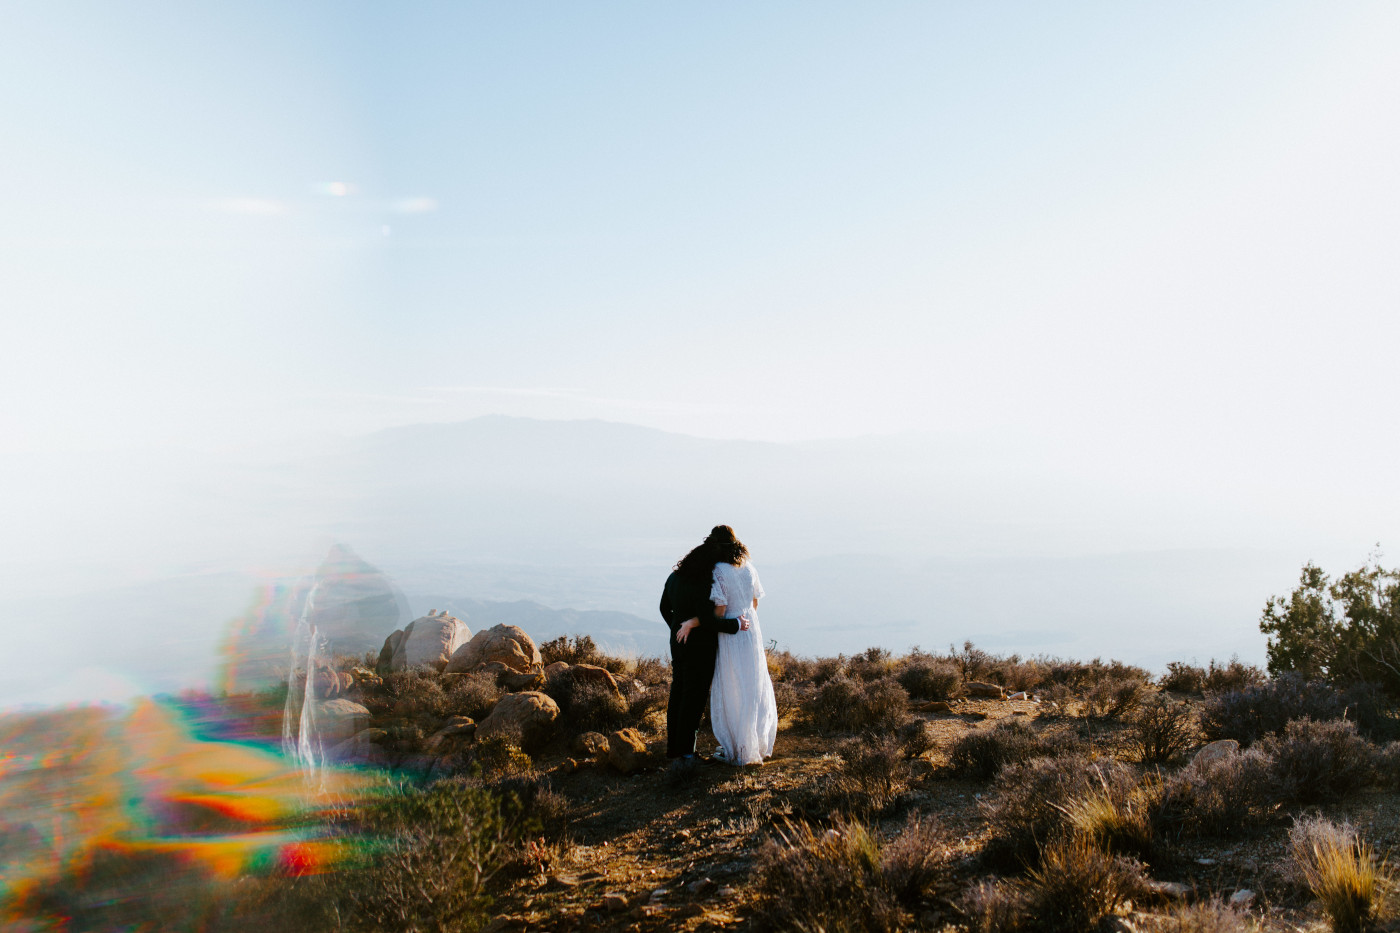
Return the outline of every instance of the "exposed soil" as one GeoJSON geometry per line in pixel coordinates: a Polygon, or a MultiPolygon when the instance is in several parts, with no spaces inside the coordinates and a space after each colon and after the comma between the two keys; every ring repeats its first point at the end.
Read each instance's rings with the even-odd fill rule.
{"type": "MultiPolygon", "coordinates": [[[[792,794],[838,766],[831,739],[813,735],[786,718],[781,725],[774,756],[763,765],[737,769],[721,763],[705,763],[690,779],[676,786],[667,778],[662,740],[650,741],[656,767],[625,777],[596,762],[565,774],[566,748],[553,746],[537,753],[537,766],[554,774],[554,784],[575,806],[567,844],[550,848],[542,863],[498,897],[492,933],[513,930],[747,930],[756,928],[749,884],[760,845],[793,815],[792,794]]],[[[975,700],[961,704],[958,715],[920,714],[935,730],[938,745],[916,764],[916,776],[897,813],[881,823],[882,830],[896,832],[910,810],[935,816],[947,828],[952,846],[948,878],[934,894],[919,927],[936,930],[955,920],[957,894],[983,872],[975,859],[987,833],[978,802],[990,785],[948,777],[946,749],[967,730],[989,728],[1005,717],[1036,718],[1040,707],[1034,702],[975,700]]],[[[1236,838],[1185,842],[1149,866],[1153,879],[1186,883],[1201,897],[1228,897],[1245,888],[1255,893],[1252,910],[1270,932],[1327,929],[1307,892],[1286,875],[1284,852],[1290,819],[1282,818],[1236,838]]],[[[1351,821],[1381,854],[1400,850],[1400,795],[1369,790],[1321,811],[1331,818],[1351,821]]],[[[1161,907],[1137,904],[1127,920],[1135,930],[1156,930],[1161,907]]],[[[1099,725],[1092,737],[1095,747],[1111,749],[1120,742],[1116,725],[1099,725]]],[[[1047,725],[1048,728],[1084,729],[1082,719],[1047,725]]],[[[715,741],[704,731],[700,751],[712,752],[715,741]]]]}

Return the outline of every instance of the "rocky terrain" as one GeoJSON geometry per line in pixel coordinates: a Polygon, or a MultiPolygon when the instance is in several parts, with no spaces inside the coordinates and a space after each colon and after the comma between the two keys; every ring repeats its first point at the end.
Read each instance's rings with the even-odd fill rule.
{"type": "MultiPolygon", "coordinates": [[[[853,657],[815,659],[769,653],[782,720],[774,756],[760,767],[707,763],[687,780],[672,780],[664,756],[664,715],[670,672],[660,659],[609,657],[584,636],[538,643],[517,626],[500,625],[475,632],[447,612],[433,611],[389,635],[377,653],[334,658],[292,686],[290,708],[309,695],[328,758],[362,783],[343,785],[340,805],[311,817],[358,853],[307,871],[294,862],[243,870],[180,900],[176,911],[142,872],[119,872],[121,898],[104,897],[100,873],[71,864],[52,880],[59,895],[9,898],[14,929],[56,929],[60,913],[87,929],[712,930],[1215,930],[1397,929],[1385,902],[1393,884],[1383,859],[1400,841],[1400,747],[1394,705],[1382,694],[1278,677],[1241,664],[1175,665],[1161,678],[1122,663],[994,656],[976,649],[895,657],[877,648],[853,657]],[[163,903],[158,921],[141,912],[142,903],[163,903]]],[[[271,695],[210,701],[243,715],[284,701],[271,695]]],[[[227,807],[204,827],[226,833],[239,825],[227,807]]]]}

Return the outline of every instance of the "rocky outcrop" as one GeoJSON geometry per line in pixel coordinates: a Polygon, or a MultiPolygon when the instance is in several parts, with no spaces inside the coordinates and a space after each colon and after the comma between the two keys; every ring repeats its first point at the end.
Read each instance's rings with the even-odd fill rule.
{"type": "Polygon", "coordinates": [[[576,664],[568,667],[568,673],[575,683],[596,683],[602,685],[615,694],[620,696],[622,692],[614,676],[607,670],[598,666],[586,664],[576,664]]]}
{"type": "Polygon", "coordinates": [[[543,669],[542,657],[534,641],[521,629],[512,625],[498,625],[480,632],[452,653],[446,667],[447,672],[471,672],[488,663],[497,662],[518,673],[526,673],[543,669]]]}
{"type": "Polygon", "coordinates": [[[523,745],[535,744],[547,737],[559,715],[559,708],[553,699],[543,693],[531,691],[505,695],[497,701],[490,714],[477,726],[476,733],[477,738],[498,734],[516,738],[523,745]]]}
{"type": "Polygon", "coordinates": [[[379,676],[422,665],[430,665],[441,671],[456,651],[466,643],[472,634],[464,622],[443,612],[439,614],[431,614],[416,619],[403,629],[389,635],[381,649],[378,665],[379,676]]]}
{"type": "Polygon", "coordinates": [[[646,745],[639,732],[631,727],[611,733],[608,737],[608,764],[619,771],[629,774],[641,769],[648,763],[648,755],[646,745]]]}

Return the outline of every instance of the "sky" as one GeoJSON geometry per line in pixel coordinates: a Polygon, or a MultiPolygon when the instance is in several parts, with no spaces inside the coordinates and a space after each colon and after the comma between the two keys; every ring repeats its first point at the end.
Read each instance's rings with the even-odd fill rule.
{"type": "Polygon", "coordinates": [[[544,417],[601,417],[707,436],[778,440],[944,430],[1060,438],[1096,450],[1147,444],[1171,462],[1315,433],[1317,452],[1397,453],[1374,419],[1400,380],[1389,354],[1397,335],[1400,127],[1400,12],[1391,4],[536,4],[34,4],[11,4],[0,48],[0,149],[3,448],[11,452],[235,446],[499,412],[544,417]]]}
{"type": "MultiPolygon", "coordinates": [[[[1222,505],[1221,519],[1181,546],[1273,547],[1279,526],[1232,517],[1305,513],[1289,546],[1310,540],[1360,560],[1400,525],[1393,469],[1400,447],[1388,415],[1400,391],[1400,174],[1400,7],[1387,3],[746,3],[19,3],[7,4],[0,47],[0,499],[10,531],[0,582],[37,579],[23,552],[59,554],[74,537],[116,555],[168,481],[213,456],[295,452],[304,443],[490,414],[617,421],[715,439],[793,442],[876,435],[930,439],[1144,498],[1222,505]]],[[[183,548],[177,513],[159,532],[183,548]]]]}

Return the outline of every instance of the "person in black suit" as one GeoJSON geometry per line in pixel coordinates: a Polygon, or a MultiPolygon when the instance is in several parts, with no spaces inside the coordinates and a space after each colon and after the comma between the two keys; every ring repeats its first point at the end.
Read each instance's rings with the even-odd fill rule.
{"type": "Polygon", "coordinates": [[[671,771],[680,775],[696,764],[696,742],[701,719],[709,696],[715,667],[719,633],[732,634],[739,632],[740,620],[716,618],[716,609],[710,598],[714,566],[719,557],[708,536],[706,541],[683,557],[666,580],[660,603],[660,613],[670,629],[670,648],[672,675],[667,711],[667,755],[674,760],[671,771]],[[683,633],[682,626],[690,620],[698,623],[683,633]]]}

